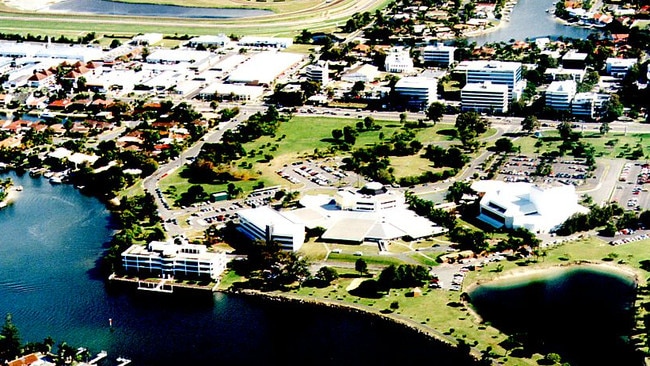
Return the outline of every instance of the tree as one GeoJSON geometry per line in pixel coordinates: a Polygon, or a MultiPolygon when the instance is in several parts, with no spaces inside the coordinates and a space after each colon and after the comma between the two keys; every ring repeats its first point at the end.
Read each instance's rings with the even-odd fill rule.
{"type": "Polygon", "coordinates": [[[458,115],[456,119],[455,126],[459,138],[466,147],[473,149],[475,143],[475,139],[481,134],[486,132],[489,126],[489,121],[481,116],[475,111],[467,111],[469,112],[464,112],[458,115]]]}
{"type": "Polygon", "coordinates": [[[0,360],[12,360],[19,356],[21,351],[21,341],[18,329],[13,323],[12,319],[12,315],[8,313],[5,318],[5,322],[0,333],[0,360]]]}
{"type": "Polygon", "coordinates": [[[605,122],[603,122],[600,127],[599,130],[599,131],[602,135],[606,135],[610,130],[610,128],[609,123],[605,122]]]}
{"type": "Polygon", "coordinates": [[[329,284],[333,281],[337,279],[339,277],[338,273],[334,268],[326,266],[322,266],[317,272],[314,277],[323,282],[327,284],[329,284]]]}
{"type": "Polygon", "coordinates": [[[536,130],[540,127],[540,123],[537,118],[537,117],[532,115],[528,115],[522,120],[521,125],[523,130],[529,133],[531,133],[535,130],[536,130]]]}
{"type": "Polygon", "coordinates": [[[340,140],[343,136],[343,131],[340,129],[333,129],[331,133],[333,138],[336,140],[340,140]]]}
{"type": "Polygon", "coordinates": [[[564,121],[557,126],[558,131],[562,140],[567,141],[568,141],[571,136],[573,132],[573,129],[570,122],[564,121]]]}
{"type": "Polygon", "coordinates": [[[364,275],[368,273],[367,262],[362,258],[360,258],[356,260],[355,265],[355,270],[361,274],[362,275],[364,275]]]}
{"type": "Polygon", "coordinates": [[[441,121],[442,118],[445,110],[446,110],[446,106],[443,103],[439,102],[434,102],[428,107],[427,111],[427,115],[428,119],[434,122],[434,124],[441,121]]]}
{"type": "Polygon", "coordinates": [[[507,153],[512,152],[515,150],[514,144],[512,142],[509,138],[503,137],[504,138],[499,138],[495,143],[495,150],[498,152],[503,152],[507,153]]]}

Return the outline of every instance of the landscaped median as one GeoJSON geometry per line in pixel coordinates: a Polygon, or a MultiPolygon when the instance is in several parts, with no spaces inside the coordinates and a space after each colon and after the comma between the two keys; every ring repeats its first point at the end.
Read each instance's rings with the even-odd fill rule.
{"type": "MultiPolygon", "coordinates": [[[[392,289],[377,298],[355,296],[350,292],[364,280],[377,276],[377,272],[362,276],[350,268],[336,267],[334,263],[327,263],[338,271],[339,277],[326,287],[311,287],[299,286],[283,291],[262,292],[253,290],[231,291],[254,296],[263,296],[271,300],[315,304],[371,314],[409,327],[424,335],[437,339],[448,344],[470,346],[472,356],[478,359],[487,354],[500,362],[510,365],[534,365],[545,357],[535,352],[531,358],[514,357],[500,345],[510,337],[481,319],[473,310],[471,304],[466,303],[464,293],[423,287],[421,296],[414,296],[413,288],[392,289]]],[[[614,246],[596,237],[583,236],[547,248],[544,255],[535,260],[522,259],[488,264],[467,274],[463,289],[467,290],[480,283],[486,283],[505,276],[513,278],[563,266],[592,263],[604,268],[634,273],[639,283],[639,289],[644,289],[646,285],[643,268],[646,258],[650,258],[650,239],[614,246]]],[[[644,309],[641,305],[649,301],[647,291],[640,291],[637,300],[637,328],[632,339],[642,343],[643,349],[647,337],[643,328],[644,309]]],[[[236,275],[228,274],[228,280],[221,285],[237,283],[236,275]]]]}

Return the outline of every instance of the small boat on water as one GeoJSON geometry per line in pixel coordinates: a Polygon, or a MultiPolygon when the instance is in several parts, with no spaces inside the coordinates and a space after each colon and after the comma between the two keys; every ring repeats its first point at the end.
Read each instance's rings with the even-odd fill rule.
{"type": "Polygon", "coordinates": [[[23,191],[23,186],[21,185],[17,185],[19,186],[16,186],[13,188],[17,191],[23,191]]]}

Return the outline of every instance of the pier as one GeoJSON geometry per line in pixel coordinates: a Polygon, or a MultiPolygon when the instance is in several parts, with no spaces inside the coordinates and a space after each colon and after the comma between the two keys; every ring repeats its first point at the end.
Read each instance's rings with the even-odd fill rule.
{"type": "Polygon", "coordinates": [[[115,360],[120,363],[117,365],[120,366],[125,366],[131,363],[131,361],[132,360],[128,359],[122,357],[120,357],[115,360]]]}
{"type": "Polygon", "coordinates": [[[167,284],[168,279],[162,279],[158,282],[154,282],[138,281],[138,290],[153,291],[155,292],[172,293],[174,288],[173,284],[167,284]]]}

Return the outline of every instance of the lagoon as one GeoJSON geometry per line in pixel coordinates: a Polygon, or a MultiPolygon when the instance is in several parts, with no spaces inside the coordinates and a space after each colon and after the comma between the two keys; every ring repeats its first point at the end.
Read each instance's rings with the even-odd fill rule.
{"type": "Polygon", "coordinates": [[[149,4],[126,3],[103,0],[67,0],[51,5],[45,10],[54,12],[75,13],[84,13],[108,15],[139,16],[159,17],[192,18],[226,19],[233,18],[243,18],[275,14],[272,11],[259,9],[216,8],[192,7],[177,6],[171,5],[149,4]]]}
{"type": "Polygon", "coordinates": [[[95,353],[106,349],[110,358],[99,366],[113,365],[116,357],[132,358],[134,366],[223,365],[279,364],[300,362],[309,365],[373,364],[378,365],[413,363],[428,359],[438,365],[467,365],[440,343],[378,319],[329,309],[317,309],[287,304],[269,303],[256,298],[233,296],[219,293],[209,297],[157,296],[107,286],[95,268],[115,227],[110,214],[97,199],[85,196],[69,185],[52,185],[44,179],[10,173],[0,175],[1,178],[11,177],[16,185],[22,185],[24,189],[13,204],[0,212],[0,315],[12,313],[14,322],[20,331],[23,342],[40,341],[49,335],[58,342],[65,341],[74,346],[85,346],[95,353]],[[109,317],[113,322],[113,330],[109,326],[109,317]]]}
{"type": "Polygon", "coordinates": [[[591,29],[572,26],[567,26],[553,17],[551,12],[546,12],[547,9],[554,8],[554,2],[557,0],[518,0],[512,12],[510,21],[506,22],[497,30],[481,35],[469,38],[469,40],[482,44],[493,42],[507,42],[512,39],[519,40],[533,39],[543,37],[549,37],[553,39],[561,36],[567,38],[579,38],[586,39],[588,35],[598,31],[591,29]]]}
{"type": "Polygon", "coordinates": [[[620,273],[589,266],[575,266],[568,268],[555,268],[528,276],[515,277],[478,286],[469,292],[472,304],[483,319],[508,334],[517,335],[516,339],[527,344],[527,349],[544,354],[555,352],[572,365],[638,365],[640,361],[625,340],[633,325],[633,304],[636,292],[634,279],[620,273]]]}

